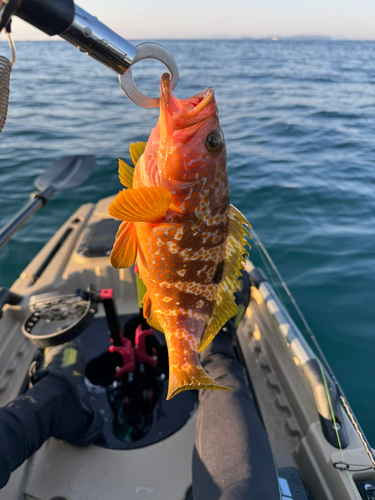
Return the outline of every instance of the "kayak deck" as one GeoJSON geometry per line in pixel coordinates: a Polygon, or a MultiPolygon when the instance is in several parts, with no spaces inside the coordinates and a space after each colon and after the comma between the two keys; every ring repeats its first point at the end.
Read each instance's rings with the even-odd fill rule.
{"type": "MultiPolygon", "coordinates": [[[[250,304],[237,331],[238,343],[270,442],[276,464],[281,478],[280,485],[291,486],[298,470],[314,500],[357,499],[354,481],[375,479],[374,471],[359,472],[339,471],[332,466],[334,462],[344,461],[348,463],[369,465],[369,460],[356,433],[345,414],[343,420],[348,433],[349,445],[342,451],[327,442],[323,434],[313,393],[276,320],[262,286],[252,286],[250,304]]],[[[195,434],[195,414],[194,404],[179,428],[172,434],[158,442],[136,449],[115,449],[95,445],[82,449],[51,438],[36,454],[12,474],[10,481],[1,492],[1,499],[14,500],[16,494],[39,500],[61,497],[70,500],[114,498],[128,500],[149,498],[153,500],[185,499],[191,483],[191,463],[195,434]]],[[[12,291],[25,297],[18,306],[6,306],[0,325],[0,405],[15,398],[23,388],[28,367],[35,353],[35,347],[22,335],[20,327],[27,315],[29,296],[46,292],[70,291],[93,284],[96,289],[113,288],[119,315],[132,315],[139,314],[135,276],[133,268],[117,270],[110,265],[108,257],[119,222],[108,216],[108,207],[114,196],[98,202],[81,206],[59,230],[32,261],[12,287],[12,291]]],[[[103,322],[105,317],[104,307],[100,304],[95,319],[103,322]]],[[[290,497],[286,488],[284,498],[307,498],[296,494],[290,497]]],[[[247,263],[248,271],[253,267],[247,263]]],[[[88,337],[87,348],[91,345],[88,337]]]]}

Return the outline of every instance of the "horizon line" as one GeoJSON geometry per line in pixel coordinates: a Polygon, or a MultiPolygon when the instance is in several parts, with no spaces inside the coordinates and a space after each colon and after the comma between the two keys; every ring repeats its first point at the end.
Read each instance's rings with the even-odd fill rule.
{"type": "MultiPolygon", "coordinates": [[[[272,35],[274,36],[256,37],[247,36],[235,37],[228,36],[200,37],[183,37],[185,38],[168,37],[156,38],[158,37],[146,38],[135,38],[129,37],[126,39],[135,41],[150,40],[161,41],[165,40],[174,41],[203,41],[218,40],[239,41],[244,40],[277,42],[284,41],[289,41],[293,40],[298,41],[330,41],[335,42],[339,41],[362,42],[368,42],[375,41],[375,38],[349,38],[342,36],[316,35],[302,35],[282,36],[272,35]]],[[[27,39],[19,40],[15,37],[15,43],[28,42],[67,42],[56,35],[48,39],[27,39]]],[[[7,40],[4,39],[0,41],[8,44],[7,40]]]]}

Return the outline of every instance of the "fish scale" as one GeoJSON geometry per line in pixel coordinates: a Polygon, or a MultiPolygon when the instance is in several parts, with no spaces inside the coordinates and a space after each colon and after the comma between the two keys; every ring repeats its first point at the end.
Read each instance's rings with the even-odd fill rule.
{"type": "Polygon", "coordinates": [[[109,213],[122,221],[111,255],[111,263],[115,268],[127,267],[137,262],[139,272],[147,290],[143,300],[143,311],[149,325],[165,333],[169,356],[169,377],[168,400],[182,390],[195,389],[214,389],[231,390],[212,379],[201,367],[198,354],[214,337],[220,329],[237,311],[234,294],[242,264],[248,221],[230,204],[224,139],[219,123],[213,89],[208,89],[187,100],[178,100],[172,94],[168,75],[162,75],[160,89],[160,117],[147,142],[131,146],[131,156],[135,164],[134,170],[120,160],[119,179],[127,188],[120,192],[110,207],[109,213]]]}

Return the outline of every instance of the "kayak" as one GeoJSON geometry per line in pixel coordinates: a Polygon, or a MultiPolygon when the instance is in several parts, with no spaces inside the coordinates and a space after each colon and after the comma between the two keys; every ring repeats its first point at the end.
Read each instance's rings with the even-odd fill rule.
{"type": "MultiPolygon", "coordinates": [[[[28,460],[14,472],[0,495],[2,500],[18,498],[41,500],[123,499],[128,500],[186,500],[191,498],[191,462],[196,431],[197,391],[187,391],[166,402],[168,367],[165,341],[161,332],[151,331],[140,315],[139,279],[135,268],[113,269],[108,258],[120,222],[108,216],[108,207],[115,197],[108,197],[95,204],[83,204],[64,224],[25,269],[9,291],[17,300],[9,301],[3,308],[0,324],[0,406],[16,397],[27,388],[27,373],[38,348],[66,341],[79,331],[85,352],[87,385],[98,399],[104,419],[103,434],[94,445],[82,448],[51,438],[28,460]],[[124,343],[116,345],[116,327],[131,331],[142,370],[136,376],[124,343]],[[119,369],[126,378],[126,397],[118,382],[119,369]],[[114,367],[109,349],[122,358],[114,367]],[[42,310],[48,312],[44,324],[40,319],[42,310]]],[[[246,268],[251,280],[251,300],[237,328],[235,340],[236,351],[247,372],[249,386],[267,433],[279,479],[280,498],[300,500],[367,499],[375,498],[375,474],[360,435],[355,429],[335,388],[335,380],[316,355],[286,309],[262,270],[247,261],[246,268]]]]}

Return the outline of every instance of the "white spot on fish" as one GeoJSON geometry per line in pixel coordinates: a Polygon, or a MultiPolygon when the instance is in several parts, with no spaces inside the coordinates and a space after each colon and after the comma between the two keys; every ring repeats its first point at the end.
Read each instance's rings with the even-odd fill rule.
{"type": "Polygon", "coordinates": [[[181,226],[176,232],[175,237],[174,235],[174,239],[179,240],[182,238],[183,234],[183,229],[181,226]]]}
{"type": "MultiPolygon", "coordinates": [[[[168,250],[169,248],[170,253],[174,254],[178,252],[178,247],[173,241],[169,241],[167,244],[168,246],[168,250]]],[[[164,258],[163,260],[165,260],[164,258]]]]}
{"type": "Polygon", "coordinates": [[[190,199],[193,191],[193,187],[190,187],[189,193],[185,199],[185,201],[186,201],[190,199]]]}

